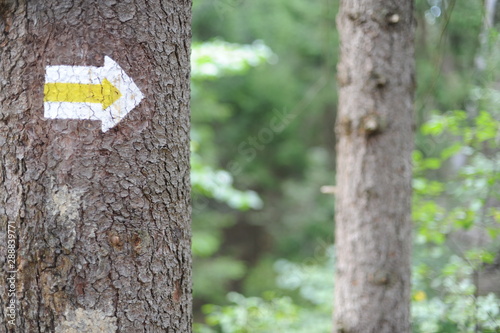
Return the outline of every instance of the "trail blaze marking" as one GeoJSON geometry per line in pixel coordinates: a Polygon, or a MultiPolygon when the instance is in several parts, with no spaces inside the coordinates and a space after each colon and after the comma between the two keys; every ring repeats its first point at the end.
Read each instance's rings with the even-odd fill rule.
{"type": "Polygon", "coordinates": [[[121,97],[121,92],[106,79],[105,78],[101,84],[90,84],[68,83],[49,83],[45,84],[44,91],[45,96],[44,101],[47,102],[71,102],[94,103],[98,103],[102,104],[102,108],[106,109],[121,97]]]}
{"type": "Polygon", "coordinates": [[[44,117],[51,119],[75,119],[98,120],[102,122],[102,131],[105,132],[117,124],[133,109],[140,103],[144,96],[134,82],[122,69],[119,65],[106,55],[103,67],[85,66],[47,66],[45,75],[44,96],[44,117]]]}

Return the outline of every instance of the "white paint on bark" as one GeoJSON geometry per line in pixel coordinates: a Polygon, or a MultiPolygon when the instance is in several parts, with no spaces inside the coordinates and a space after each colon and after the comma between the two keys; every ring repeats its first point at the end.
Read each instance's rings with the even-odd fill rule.
{"type": "Polygon", "coordinates": [[[63,186],[56,192],[52,193],[52,199],[55,205],[57,212],[68,219],[73,220],[77,219],[79,215],[80,203],[80,199],[82,194],[83,193],[79,191],[69,190],[67,186],[63,186]]]}
{"type": "Polygon", "coordinates": [[[76,237],[76,224],[80,216],[81,202],[82,191],[71,190],[66,186],[61,186],[57,192],[52,192],[51,202],[48,209],[52,210],[53,215],[58,215],[58,226],[65,231],[64,235],[64,239],[61,239],[62,247],[68,249],[72,249],[74,245],[76,237]]]}
{"type": "Polygon", "coordinates": [[[85,66],[46,66],[45,81],[44,117],[50,119],[73,119],[100,120],[102,124],[102,131],[105,132],[116,125],[131,111],[140,103],[144,96],[134,82],[117,63],[105,55],[103,67],[85,66]],[[96,97],[89,85],[102,86],[101,93],[109,95],[102,98],[96,97]],[[85,88],[87,96],[83,100],[75,97],[82,94],[85,88]],[[50,84],[51,89],[58,89],[55,84],[61,84],[59,91],[54,92],[47,88],[50,84]],[[79,92],[75,86],[68,86],[72,84],[85,85],[79,92]],[[108,96],[115,91],[120,93],[115,97],[108,96]],[[110,106],[106,101],[112,102],[110,106]],[[50,94],[51,98],[47,98],[50,94]]]}
{"type": "Polygon", "coordinates": [[[80,308],[74,310],[67,310],[65,314],[66,319],[58,325],[56,326],[55,333],[97,333],[95,332],[104,333],[113,333],[117,332],[117,317],[106,317],[102,311],[94,310],[87,310],[80,308]]]}

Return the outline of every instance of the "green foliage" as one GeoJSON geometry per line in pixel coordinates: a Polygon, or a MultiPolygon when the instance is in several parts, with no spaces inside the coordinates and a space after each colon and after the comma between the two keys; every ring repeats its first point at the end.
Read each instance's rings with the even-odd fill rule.
{"type": "Polygon", "coordinates": [[[333,273],[333,247],[328,247],[324,253],[319,252],[317,256],[306,263],[298,264],[282,259],[276,262],[275,267],[277,274],[277,283],[281,290],[264,292],[262,297],[246,297],[240,294],[232,292],[227,295],[230,304],[225,306],[206,305],[202,308],[206,316],[206,324],[195,324],[195,333],[255,333],[294,332],[298,333],[317,332],[331,332],[331,307],[333,291],[332,277],[333,273]],[[293,291],[297,292],[285,296],[284,293],[293,291]]]}
{"type": "Polygon", "coordinates": [[[500,250],[497,213],[495,206],[500,198],[499,177],[500,155],[495,152],[499,150],[500,114],[495,110],[480,110],[475,114],[463,111],[453,111],[434,116],[421,127],[421,134],[431,139],[435,144],[432,150],[414,152],[415,167],[413,216],[416,223],[416,235],[413,306],[414,332],[496,332],[500,330],[500,299],[494,294],[478,295],[476,286],[474,282],[478,273],[487,265],[493,264],[500,250]],[[458,232],[465,232],[469,230],[487,235],[491,238],[488,243],[475,245],[455,242],[453,237],[458,232]],[[431,180],[437,176],[441,181],[431,180]]]}
{"type": "MultiPolygon", "coordinates": [[[[257,41],[252,45],[241,45],[228,43],[220,40],[210,42],[194,44],[192,48],[191,63],[191,69],[193,81],[193,90],[197,90],[197,85],[204,80],[218,78],[225,75],[236,74],[243,75],[251,68],[270,60],[273,56],[271,50],[261,42],[257,41]]],[[[199,125],[194,120],[191,147],[191,179],[193,191],[196,195],[201,195],[221,201],[236,209],[246,210],[251,208],[259,210],[262,206],[262,202],[257,194],[253,191],[239,191],[233,188],[233,176],[225,170],[215,170],[205,162],[198,152],[204,137],[198,131],[199,125]]],[[[207,120],[223,118],[223,112],[216,108],[211,117],[206,116],[207,120]]],[[[207,137],[213,134],[208,129],[202,127],[201,132],[205,132],[207,137]]],[[[194,108],[193,113],[197,115],[199,110],[194,108]]]]}
{"type": "Polygon", "coordinates": [[[208,314],[207,319],[208,324],[217,329],[199,329],[198,332],[244,333],[275,332],[288,332],[299,319],[299,308],[295,305],[289,297],[274,297],[274,295],[267,300],[259,297],[251,297],[247,298],[237,293],[228,293],[228,299],[233,305],[224,307],[220,307],[209,305],[204,305],[204,311],[208,314]]]}
{"type": "MultiPolygon", "coordinates": [[[[329,332],[331,328],[331,298],[333,294],[333,247],[326,252],[326,257],[311,260],[303,264],[298,264],[280,259],[276,264],[278,286],[283,289],[279,292],[267,292],[261,297],[245,297],[241,294],[233,293],[228,294],[229,305],[224,306],[206,305],[203,310],[207,315],[205,324],[195,324],[195,333],[227,333],[240,332],[244,333],[285,332],[329,332]],[[299,299],[295,299],[282,293],[286,290],[297,290],[299,299]]],[[[487,332],[497,332],[500,328],[500,299],[493,294],[482,296],[476,296],[473,281],[474,268],[469,262],[457,256],[451,256],[437,277],[432,277],[432,286],[428,286],[428,280],[437,271],[424,264],[414,267],[412,309],[413,331],[417,333],[460,333],[487,332]]],[[[443,253],[433,253],[435,258],[440,257],[443,253]]]]}
{"type": "MultiPolygon", "coordinates": [[[[492,236],[498,235],[499,209],[487,206],[491,198],[499,199],[497,161],[499,156],[489,153],[488,149],[498,149],[499,122],[492,113],[481,111],[473,118],[463,111],[454,111],[441,115],[437,115],[421,127],[425,136],[434,138],[439,142],[445,142],[430,157],[418,150],[413,154],[415,164],[413,217],[416,223],[416,250],[413,283],[413,322],[414,332],[430,333],[435,332],[495,332],[500,330],[500,299],[493,294],[477,295],[473,281],[476,273],[483,265],[493,263],[496,253],[484,248],[465,249],[458,255],[445,246],[453,232],[479,227],[486,227],[492,236]],[[457,156],[463,156],[467,162],[457,168],[450,161],[457,156]],[[453,168],[445,181],[434,180],[438,173],[453,168]]],[[[223,306],[205,305],[206,325],[197,325],[196,331],[200,333],[219,332],[299,332],[306,331],[321,332],[329,330],[331,306],[333,261],[313,261],[306,264],[297,264],[281,258],[274,265],[277,275],[276,284],[281,292],[264,293],[264,297],[247,297],[231,292],[228,297],[230,304],[223,306]]],[[[316,161],[321,161],[319,150],[316,155],[316,161]]],[[[285,193],[298,193],[292,190],[285,193]]]]}
{"type": "Polygon", "coordinates": [[[428,269],[422,268],[414,270],[414,288],[418,288],[413,295],[412,309],[414,324],[414,332],[425,333],[446,333],[459,332],[463,333],[488,332],[497,332],[500,328],[500,299],[493,294],[482,296],[475,295],[475,286],[473,282],[474,269],[470,263],[459,257],[452,256],[440,275],[432,280],[432,286],[434,290],[439,290],[439,293],[429,298],[423,289],[427,288],[428,269]]]}
{"type": "Polygon", "coordinates": [[[436,157],[431,156],[427,157],[420,151],[414,152],[415,178],[413,183],[414,191],[414,199],[417,203],[413,214],[419,228],[418,234],[421,242],[428,242],[435,232],[441,233],[434,242],[440,244],[445,240],[444,235],[459,229],[468,229],[474,226],[493,227],[496,223],[487,212],[489,201],[500,196],[498,186],[499,174],[498,156],[488,153],[487,149],[498,149],[498,137],[500,122],[494,118],[493,114],[481,110],[475,118],[469,117],[465,111],[454,111],[441,115],[432,117],[430,121],[422,126],[422,134],[435,137],[445,142],[452,142],[447,146],[442,146],[440,151],[435,153],[436,157]],[[449,177],[446,183],[435,181],[427,178],[430,170],[454,168],[449,159],[457,156],[468,162],[452,173],[456,174],[454,179],[449,177]],[[444,195],[452,199],[446,205],[440,204],[435,200],[444,195]]]}
{"type": "Polygon", "coordinates": [[[333,290],[334,258],[334,246],[330,246],[325,249],[325,253],[309,259],[299,264],[283,259],[276,261],[275,265],[275,269],[277,273],[277,286],[285,290],[296,290],[302,299],[325,310],[331,310],[331,305],[333,290]],[[333,283],[325,283],[325,278],[330,279],[333,283]]]}
{"type": "Polygon", "coordinates": [[[332,176],[328,169],[329,160],[327,150],[317,147],[309,150],[303,158],[307,165],[304,169],[302,178],[283,181],[277,188],[281,195],[277,196],[273,193],[263,198],[268,204],[274,206],[275,210],[265,210],[251,213],[251,217],[255,224],[273,220],[277,209],[281,214],[280,220],[266,226],[269,232],[275,239],[275,252],[277,256],[284,256],[292,260],[299,260],[312,256],[319,242],[333,242],[332,226],[334,201],[332,196],[320,193],[320,187],[332,181],[332,176]]]}
{"type": "Polygon", "coordinates": [[[193,273],[194,295],[195,299],[204,301],[209,300],[213,302],[224,302],[228,287],[232,281],[240,279],[244,276],[247,270],[247,264],[243,261],[229,255],[221,253],[221,248],[223,241],[224,230],[233,226],[235,222],[232,215],[222,213],[202,207],[201,208],[199,203],[194,207],[193,214],[193,228],[192,249],[194,258],[193,273]]]}
{"type": "Polygon", "coordinates": [[[226,293],[228,282],[242,278],[246,271],[246,267],[245,263],[230,257],[218,256],[208,261],[195,260],[196,269],[194,271],[194,275],[193,282],[196,287],[195,292],[195,296],[204,299],[210,299],[222,302],[226,293]]]}
{"type": "Polygon", "coordinates": [[[300,0],[256,1],[211,0],[194,2],[193,10],[192,107],[192,151],[194,284],[195,310],[202,303],[225,304],[225,293],[233,288],[252,295],[260,295],[267,289],[276,287],[274,280],[274,262],[281,257],[299,260],[313,253],[316,241],[332,241],[333,206],[331,197],[320,193],[319,188],[333,181],[332,167],[333,159],[327,154],[327,141],[332,143],[333,133],[331,129],[336,101],[333,60],[337,53],[328,45],[336,45],[337,35],[332,28],[337,2],[328,3],[318,2],[311,5],[300,0]],[[270,139],[259,140],[262,131],[269,131],[276,115],[285,119],[292,112],[296,115],[279,130],[273,129],[270,139]],[[218,271],[211,264],[221,257],[228,265],[231,259],[240,269],[230,274],[218,271]],[[244,214],[229,210],[227,206],[246,211],[244,214]],[[258,146],[252,147],[251,140],[258,140],[258,146]],[[264,284],[260,281],[262,276],[269,277],[264,284]],[[236,240],[234,234],[247,235],[236,240]]]}
{"type": "MultiPolygon", "coordinates": [[[[319,193],[319,187],[333,183],[333,126],[336,101],[334,78],[338,39],[333,27],[338,1],[305,2],[301,0],[254,1],[234,0],[194,1],[193,38],[192,147],[194,285],[195,305],[211,303],[203,307],[207,323],[195,325],[196,332],[327,332],[331,330],[331,306],[333,261],[316,254],[317,244],[332,242],[333,197],[319,193]],[[294,117],[264,144],[258,135],[269,129],[276,112],[294,117]]],[[[496,85],[499,80],[500,48],[497,30],[491,29],[479,39],[482,26],[482,2],[435,1],[417,0],[416,9],[419,31],[417,37],[417,125],[425,123],[417,134],[414,156],[413,211],[415,242],[413,288],[413,326],[415,332],[492,332],[500,330],[499,299],[493,295],[478,295],[474,283],[476,272],[494,261],[500,249],[500,209],[496,207],[500,196],[499,112],[500,94],[496,85]],[[454,240],[454,234],[479,229],[493,239],[488,246],[466,246],[454,240]]]]}
{"type": "Polygon", "coordinates": [[[277,62],[276,55],[273,54],[270,48],[261,41],[257,40],[250,45],[244,45],[229,43],[219,39],[210,42],[196,43],[192,44],[191,65],[191,75],[194,80],[206,80],[219,78],[223,76],[235,74],[244,74],[251,68],[259,65],[265,62],[277,62]]]}
{"type": "Polygon", "coordinates": [[[202,195],[209,198],[212,198],[225,203],[232,208],[241,210],[256,209],[260,209],[263,205],[262,201],[255,191],[242,191],[236,190],[233,186],[233,178],[231,174],[224,170],[215,170],[203,163],[200,156],[194,151],[192,151],[191,158],[191,180],[193,192],[198,195],[202,195]]]}
{"type": "Polygon", "coordinates": [[[194,296],[199,299],[222,300],[231,281],[241,279],[247,271],[247,266],[242,260],[226,255],[218,255],[223,242],[223,230],[234,225],[234,218],[230,215],[217,212],[210,209],[212,202],[208,199],[213,199],[237,210],[259,209],[263,207],[263,202],[255,191],[248,190],[242,191],[236,189],[233,185],[233,177],[228,171],[210,166],[210,152],[215,148],[208,144],[207,138],[213,137],[214,131],[208,124],[215,120],[224,120],[230,113],[229,108],[220,105],[213,96],[204,94],[199,86],[205,81],[227,75],[242,75],[255,66],[261,65],[272,57],[272,53],[269,48],[260,42],[256,42],[252,45],[240,45],[227,43],[220,40],[211,42],[195,44],[193,48],[192,61],[193,89],[193,126],[191,138],[191,179],[193,195],[193,229],[192,248],[194,259],[194,296]]]}

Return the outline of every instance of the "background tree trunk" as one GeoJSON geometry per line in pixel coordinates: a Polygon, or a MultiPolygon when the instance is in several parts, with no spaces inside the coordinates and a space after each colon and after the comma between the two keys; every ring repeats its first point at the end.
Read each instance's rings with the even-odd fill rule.
{"type": "Polygon", "coordinates": [[[133,0],[129,1],[65,0],[0,1],[0,223],[0,261],[5,265],[0,273],[2,284],[0,291],[1,332],[191,332],[190,184],[189,179],[189,71],[191,2],[187,0],[133,0]],[[113,58],[134,81],[145,97],[116,127],[102,133],[100,121],[44,119],[44,79],[46,66],[65,65],[102,67],[106,56],[113,58]],[[15,226],[16,244],[16,308],[15,325],[10,325],[7,307],[10,301],[6,279],[12,275],[8,262],[8,225],[15,226]]]}
{"type": "Polygon", "coordinates": [[[337,265],[335,291],[335,331],[346,333],[392,332],[396,333],[410,332],[410,281],[411,221],[410,215],[412,170],[411,157],[413,142],[414,50],[413,44],[414,34],[413,4],[411,0],[394,1],[374,0],[342,0],[337,23],[341,39],[341,58],[338,68],[338,81],[340,86],[339,107],[336,129],[338,139],[337,148],[336,237],[337,265]]]}

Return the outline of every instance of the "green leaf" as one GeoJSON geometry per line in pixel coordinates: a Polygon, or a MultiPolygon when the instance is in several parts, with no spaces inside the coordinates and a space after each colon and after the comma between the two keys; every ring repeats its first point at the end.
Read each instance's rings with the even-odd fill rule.
{"type": "Polygon", "coordinates": [[[193,255],[201,257],[208,257],[212,255],[219,249],[220,243],[220,237],[219,237],[213,233],[208,232],[199,230],[193,234],[192,239],[192,247],[193,255]]]}
{"type": "Polygon", "coordinates": [[[441,166],[442,161],[440,159],[436,158],[428,158],[423,161],[423,164],[426,169],[428,169],[435,170],[440,168],[441,166]]]}
{"type": "Polygon", "coordinates": [[[497,136],[498,130],[498,122],[493,118],[491,114],[485,111],[480,111],[479,115],[476,118],[476,135],[478,142],[482,142],[493,139],[497,136]]]}
{"type": "Polygon", "coordinates": [[[192,47],[191,62],[191,74],[193,79],[197,80],[201,79],[204,80],[215,79],[224,75],[237,74],[243,74],[253,67],[266,62],[276,62],[276,55],[261,41],[256,41],[250,45],[245,45],[230,43],[220,40],[213,40],[215,41],[200,43],[194,43],[192,47]]]}
{"type": "Polygon", "coordinates": [[[486,264],[491,264],[494,262],[495,258],[495,254],[489,251],[482,249],[475,249],[467,251],[466,256],[467,259],[477,264],[478,265],[485,263],[486,264]]]}
{"type": "Polygon", "coordinates": [[[446,160],[451,157],[455,155],[461,151],[464,147],[464,146],[461,142],[457,142],[452,145],[444,149],[443,150],[441,153],[441,158],[442,160],[446,160]]]}
{"type": "Polygon", "coordinates": [[[421,127],[421,131],[423,135],[429,135],[436,136],[442,134],[446,127],[446,120],[444,117],[440,116],[436,116],[427,122],[421,127]]]}
{"type": "Polygon", "coordinates": [[[486,229],[488,233],[489,236],[493,239],[495,239],[499,237],[500,235],[500,226],[498,227],[491,227],[486,229]]]}

